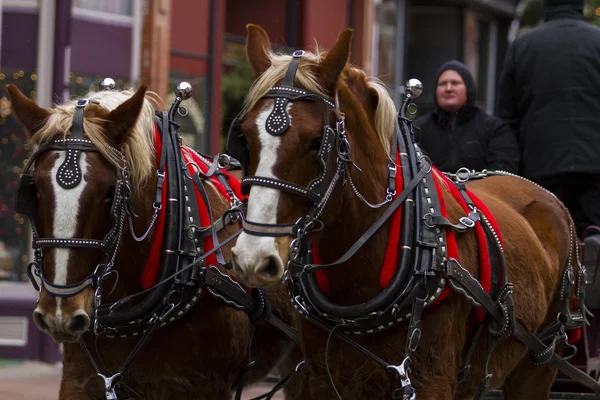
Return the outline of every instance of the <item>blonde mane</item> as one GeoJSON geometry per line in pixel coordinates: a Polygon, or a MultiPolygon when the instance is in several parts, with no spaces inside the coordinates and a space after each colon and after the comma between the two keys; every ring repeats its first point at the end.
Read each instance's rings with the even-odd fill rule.
{"type": "MultiPolygon", "coordinates": [[[[130,181],[135,192],[139,192],[153,172],[153,166],[155,150],[154,143],[154,109],[160,102],[160,98],[154,92],[147,92],[141,113],[133,130],[123,145],[121,150],[126,158],[130,181]]],[[[68,104],[58,106],[50,110],[51,114],[43,126],[32,138],[32,144],[42,146],[57,137],[63,137],[70,136],[76,100],[72,100],[68,104]]],[[[88,138],[93,142],[104,157],[119,167],[122,163],[119,156],[114,152],[103,128],[103,119],[95,117],[85,117],[84,122],[84,131],[88,138]]],[[[135,92],[128,90],[119,92],[111,91],[89,92],[86,98],[111,111],[130,98],[135,92]]]]}
{"type": "MultiPolygon", "coordinates": [[[[348,71],[352,72],[364,81],[365,85],[376,93],[378,97],[378,102],[375,115],[375,127],[380,142],[385,152],[389,153],[391,140],[397,121],[396,117],[397,113],[395,105],[387,89],[379,79],[367,76],[362,70],[348,65],[343,73],[348,71]]],[[[257,104],[259,100],[265,96],[270,89],[278,84],[284,77],[292,57],[291,56],[270,52],[271,65],[253,84],[244,101],[242,115],[244,115],[257,104]]],[[[296,74],[296,82],[307,90],[331,100],[330,96],[319,82],[315,67],[319,64],[326,54],[318,51],[316,53],[306,52],[300,61],[296,74]]]]}

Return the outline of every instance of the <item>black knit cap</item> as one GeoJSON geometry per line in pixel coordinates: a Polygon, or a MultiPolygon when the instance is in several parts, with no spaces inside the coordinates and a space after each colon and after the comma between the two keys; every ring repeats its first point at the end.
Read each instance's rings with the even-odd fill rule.
{"type": "MultiPolygon", "coordinates": [[[[448,70],[453,70],[457,72],[462,78],[465,84],[466,88],[467,100],[466,104],[471,105],[475,105],[476,100],[477,90],[475,82],[471,73],[468,67],[463,63],[457,60],[452,60],[445,63],[438,69],[435,81],[436,87],[442,73],[448,70]]],[[[434,104],[439,107],[437,100],[436,91],[434,91],[434,104]]]]}

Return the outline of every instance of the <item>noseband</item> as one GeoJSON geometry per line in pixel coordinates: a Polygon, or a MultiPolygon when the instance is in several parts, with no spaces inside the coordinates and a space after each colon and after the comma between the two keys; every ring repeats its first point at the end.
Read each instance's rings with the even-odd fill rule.
{"type": "Polygon", "coordinates": [[[109,274],[114,262],[125,220],[126,206],[131,192],[124,156],[118,149],[110,148],[124,163],[116,166],[118,178],[111,207],[110,217],[112,222],[111,228],[102,240],[82,238],[66,238],[40,237],[35,221],[37,214],[38,190],[32,175],[32,167],[35,161],[40,155],[52,150],[65,152],[65,160],[58,169],[56,176],[56,180],[61,187],[67,190],[73,189],[79,186],[84,178],[80,164],[81,152],[99,152],[97,146],[90,140],[83,137],[84,131],[83,127],[84,109],[89,103],[89,99],[81,99],[76,103],[72,126],[71,135],[62,139],[55,139],[44,145],[33,154],[25,167],[19,182],[14,208],[18,212],[28,217],[33,234],[32,245],[34,252],[34,259],[27,269],[28,276],[36,290],[41,291],[42,288],[54,296],[65,298],[75,296],[88,286],[99,287],[99,280],[109,274]],[[101,250],[101,255],[94,272],[78,283],[63,285],[57,285],[47,280],[43,268],[43,248],[87,248],[101,250]],[[40,278],[39,286],[34,275],[40,278]]]}

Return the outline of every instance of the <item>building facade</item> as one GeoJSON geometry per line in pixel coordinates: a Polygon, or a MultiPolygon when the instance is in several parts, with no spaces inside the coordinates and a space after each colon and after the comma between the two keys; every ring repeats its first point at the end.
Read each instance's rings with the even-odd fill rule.
{"type": "Polygon", "coordinates": [[[378,77],[387,85],[398,102],[402,97],[404,81],[414,76],[423,82],[425,90],[418,103],[421,114],[433,108],[434,73],[442,63],[453,58],[461,60],[471,68],[478,86],[478,103],[490,112],[494,109],[495,87],[508,44],[508,33],[516,14],[516,0],[178,0],[0,0],[0,184],[0,278],[21,280],[23,268],[29,261],[29,231],[25,217],[14,213],[12,201],[19,174],[28,153],[25,135],[11,115],[5,84],[13,83],[43,106],[49,106],[95,89],[103,77],[113,77],[120,88],[146,84],[163,98],[166,108],[172,102],[176,85],[183,80],[190,82],[194,89],[194,97],[186,102],[187,116],[179,118],[186,140],[205,153],[215,153],[222,150],[227,127],[240,108],[241,101],[254,78],[245,58],[244,44],[247,24],[254,23],[264,27],[276,49],[285,52],[300,48],[315,51],[315,42],[322,51],[333,46],[340,31],[348,27],[354,28],[351,62],[378,77]]]}

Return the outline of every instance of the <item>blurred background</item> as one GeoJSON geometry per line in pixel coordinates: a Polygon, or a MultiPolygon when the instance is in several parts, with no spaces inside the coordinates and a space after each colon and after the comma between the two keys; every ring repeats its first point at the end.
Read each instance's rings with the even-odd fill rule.
{"type": "MultiPolygon", "coordinates": [[[[522,32],[542,22],[542,0],[177,0],[0,0],[0,279],[14,284],[0,286],[0,360],[7,357],[52,360],[60,356],[52,349],[47,349],[27,322],[36,298],[23,303],[23,318],[17,320],[15,300],[27,286],[24,268],[30,261],[30,229],[25,218],[14,212],[12,205],[18,178],[29,152],[25,135],[12,116],[5,85],[11,83],[43,106],[51,106],[96,89],[104,77],[112,77],[120,88],[136,87],[142,82],[161,96],[167,107],[172,101],[174,88],[182,79],[192,84],[195,97],[185,102],[190,114],[179,118],[187,141],[204,153],[221,152],[227,129],[252,81],[252,73],[245,59],[245,27],[248,22],[263,26],[277,49],[285,53],[300,48],[308,50],[331,48],[341,30],[347,27],[354,28],[351,62],[384,82],[397,101],[401,100],[403,83],[414,76],[423,82],[426,91],[418,100],[420,114],[432,109],[435,72],[442,63],[453,58],[461,60],[470,67],[478,86],[478,104],[490,113],[494,113],[496,86],[508,46],[522,32]]],[[[600,0],[587,0],[585,18],[600,25],[600,0]]]]}

